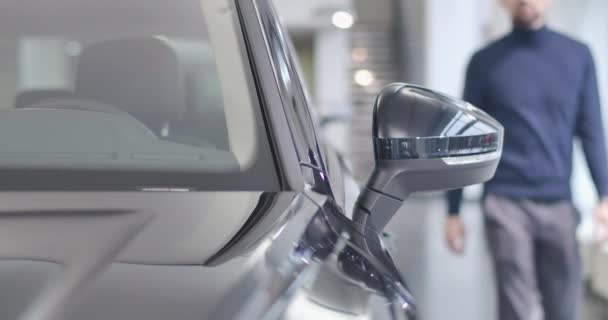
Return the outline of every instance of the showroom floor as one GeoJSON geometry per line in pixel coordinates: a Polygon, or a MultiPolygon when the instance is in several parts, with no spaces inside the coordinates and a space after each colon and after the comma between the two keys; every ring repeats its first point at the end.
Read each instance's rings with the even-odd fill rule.
{"type": "MultiPolygon", "coordinates": [[[[387,228],[392,237],[388,241],[397,264],[417,298],[420,309],[420,318],[429,320],[448,319],[487,320],[496,318],[496,303],[494,299],[494,282],[492,268],[485,241],[481,216],[477,204],[473,203],[466,204],[463,217],[467,226],[467,252],[464,257],[457,257],[447,251],[443,238],[443,223],[445,219],[445,206],[443,198],[434,196],[412,197],[387,228]]],[[[589,293],[585,300],[583,320],[608,320],[608,302],[589,293]]]]}
{"type": "Polygon", "coordinates": [[[588,292],[585,300],[584,313],[584,320],[608,320],[608,302],[603,300],[592,293],[588,292]]]}

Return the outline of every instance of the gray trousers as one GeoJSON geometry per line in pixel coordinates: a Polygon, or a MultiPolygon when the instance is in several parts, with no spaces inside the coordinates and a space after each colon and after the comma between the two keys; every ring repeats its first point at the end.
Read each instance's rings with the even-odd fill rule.
{"type": "Polygon", "coordinates": [[[578,222],[578,213],[569,201],[549,203],[510,199],[493,195],[486,195],[483,205],[487,237],[494,262],[497,280],[499,313],[500,320],[522,320],[541,319],[539,314],[544,314],[545,320],[574,320],[579,318],[580,306],[582,295],[582,282],[580,260],[575,232],[578,222]]]}

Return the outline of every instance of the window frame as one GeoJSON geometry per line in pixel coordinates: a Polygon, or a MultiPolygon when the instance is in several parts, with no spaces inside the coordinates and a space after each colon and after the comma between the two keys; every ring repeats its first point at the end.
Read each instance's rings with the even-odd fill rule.
{"type": "Polygon", "coordinates": [[[297,64],[289,38],[275,11],[270,0],[236,0],[240,3],[252,5],[257,13],[258,24],[257,28],[261,28],[263,35],[264,47],[259,49],[265,52],[265,63],[269,63],[270,68],[274,71],[271,78],[266,78],[265,81],[273,85],[276,96],[271,97],[281,102],[275,103],[282,106],[281,112],[282,120],[288,127],[281,132],[285,132],[282,138],[288,138],[295,156],[298,171],[306,183],[314,189],[325,194],[331,194],[331,189],[327,180],[327,171],[325,165],[324,157],[316,131],[310,108],[310,102],[302,83],[297,64]]]}

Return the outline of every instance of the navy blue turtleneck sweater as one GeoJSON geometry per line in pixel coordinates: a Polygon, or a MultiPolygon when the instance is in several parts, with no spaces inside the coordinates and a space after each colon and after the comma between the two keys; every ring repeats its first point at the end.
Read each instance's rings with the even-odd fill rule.
{"type": "MultiPolygon", "coordinates": [[[[570,181],[572,166],[573,141],[575,137],[580,137],[593,180],[600,196],[608,196],[608,175],[605,142],[594,63],[589,47],[545,27],[539,30],[514,29],[511,33],[476,53],[470,62],[466,75],[464,99],[479,107],[494,117],[504,125],[505,131],[503,155],[495,177],[485,185],[485,193],[500,195],[512,198],[546,201],[568,200],[571,196],[570,181]]],[[[453,214],[458,213],[462,197],[462,189],[448,192],[449,211],[453,214]]]]}

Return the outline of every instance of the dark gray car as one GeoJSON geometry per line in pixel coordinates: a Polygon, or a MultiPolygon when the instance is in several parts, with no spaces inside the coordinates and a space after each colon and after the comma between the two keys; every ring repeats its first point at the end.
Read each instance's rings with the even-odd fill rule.
{"type": "Polygon", "coordinates": [[[340,156],[317,135],[316,122],[289,40],[269,0],[8,0],[0,2],[0,268],[0,319],[40,320],[81,319],[177,320],[212,319],[370,319],[370,297],[375,294],[385,300],[394,318],[414,317],[414,302],[379,235],[404,200],[413,192],[451,188],[484,181],[493,175],[501,150],[502,127],[473,106],[419,87],[402,84],[389,85],[380,95],[375,107],[374,139],[378,167],[355,204],[358,189],[340,156]]]}

